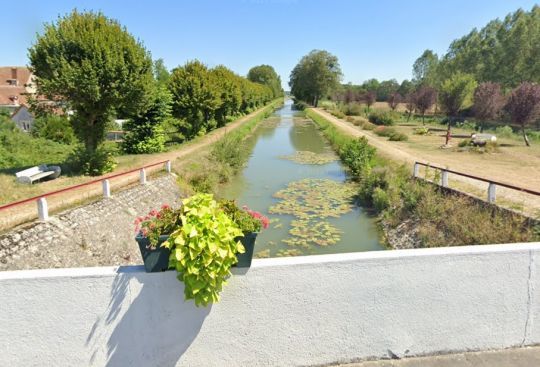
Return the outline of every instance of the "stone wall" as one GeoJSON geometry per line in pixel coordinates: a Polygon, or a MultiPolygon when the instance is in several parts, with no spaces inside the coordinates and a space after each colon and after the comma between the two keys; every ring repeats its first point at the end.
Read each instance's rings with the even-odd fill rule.
{"type": "Polygon", "coordinates": [[[174,175],[165,175],[148,181],[145,185],[136,185],[118,192],[113,192],[113,197],[65,211],[53,216],[46,222],[37,221],[15,228],[0,236],[0,270],[69,267],[137,264],[141,263],[139,250],[134,239],[133,222],[136,216],[145,214],[153,208],[157,208],[164,203],[177,206],[181,195],[174,175]]]}

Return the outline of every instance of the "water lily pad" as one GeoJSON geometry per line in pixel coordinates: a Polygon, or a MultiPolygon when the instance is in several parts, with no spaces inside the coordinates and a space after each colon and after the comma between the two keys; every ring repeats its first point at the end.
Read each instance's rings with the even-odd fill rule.
{"type": "Polygon", "coordinates": [[[299,256],[303,254],[303,252],[297,249],[281,249],[283,250],[279,250],[276,254],[276,256],[281,257],[295,256],[299,256]]]}
{"type": "Polygon", "coordinates": [[[255,254],[254,255],[255,258],[269,258],[270,256],[270,249],[267,249],[260,251],[255,254]]]}
{"type": "Polygon", "coordinates": [[[292,182],[284,189],[274,194],[274,197],[282,200],[269,208],[269,213],[274,214],[288,214],[303,218],[314,216],[321,218],[332,217],[338,217],[349,212],[353,209],[354,201],[354,196],[356,192],[354,185],[347,183],[342,183],[326,179],[305,179],[292,182]]]}
{"type": "Polygon", "coordinates": [[[289,160],[300,164],[323,165],[338,160],[335,154],[329,152],[327,153],[316,153],[309,151],[296,151],[294,154],[290,155],[279,156],[279,158],[289,160]]]}

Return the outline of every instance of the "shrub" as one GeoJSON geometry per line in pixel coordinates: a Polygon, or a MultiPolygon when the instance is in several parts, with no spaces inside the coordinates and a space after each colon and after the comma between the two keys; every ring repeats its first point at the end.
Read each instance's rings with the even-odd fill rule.
{"type": "Polygon", "coordinates": [[[367,121],[363,123],[362,128],[362,129],[370,131],[368,130],[374,130],[377,126],[377,125],[370,123],[372,122],[367,121]]]}
{"type": "Polygon", "coordinates": [[[36,118],[32,130],[32,134],[33,136],[51,140],[63,144],[73,144],[76,140],[74,132],[70,122],[65,116],[51,115],[36,118]]]}
{"type": "Polygon", "coordinates": [[[527,133],[527,134],[530,139],[534,141],[540,141],[540,131],[531,131],[527,133]]]}
{"type": "Polygon", "coordinates": [[[347,122],[354,123],[355,120],[354,117],[350,116],[347,116],[345,119],[347,122]]]}
{"type": "Polygon", "coordinates": [[[388,140],[391,141],[406,141],[408,140],[408,136],[402,133],[397,132],[395,133],[390,135],[388,140]]]}
{"type": "Polygon", "coordinates": [[[395,122],[394,118],[391,113],[383,111],[374,111],[369,114],[368,118],[370,122],[376,125],[382,125],[389,126],[394,124],[395,122]]]}
{"type": "Polygon", "coordinates": [[[335,109],[330,111],[331,114],[339,119],[341,119],[345,117],[345,114],[339,110],[338,110],[335,109]]]}
{"type": "Polygon", "coordinates": [[[308,105],[306,102],[298,100],[295,100],[293,105],[293,109],[297,110],[302,111],[309,107],[309,103],[308,105]]]}
{"type": "Polygon", "coordinates": [[[421,127],[414,129],[414,134],[419,135],[428,135],[429,133],[429,128],[425,127],[421,127]]]}
{"type": "Polygon", "coordinates": [[[397,132],[394,128],[390,128],[383,126],[378,126],[372,131],[377,135],[383,137],[389,137],[392,135],[397,133],[397,132]]]}
{"type": "Polygon", "coordinates": [[[373,165],[376,149],[370,146],[369,145],[365,137],[361,137],[356,140],[350,140],[341,147],[339,151],[339,154],[342,160],[349,168],[354,176],[358,176],[362,173],[370,170],[373,165]]]}
{"type": "Polygon", "coordinates": [[[458,143],[458,147],[463,147],[461,148],[465,147],[470,146],[472,142],[470,139],[465,139],[463,140],[458,143]]]}
{"type": "Polygon", "coordinates": [[[244,233],[258,232],[262,229],[268,228],[269,224],[269,219],[265,216],[258,212],[251,210],[245,206],[241,209],[239,208],[234,200],[230,200],[222,199],[219,203],[219,205],[224,211],[237,225],[242,231],[244,233]]]}
{"type": "Polygon", "coordinates": [[[326,110],[335,109],[336,107],[336,106],[335,102],[329,101],[323,101],[319,103],[319,107],[326,110]]]}
{"type": "Polygon", "coordinates": [[[388,172],[386,168],[377,167],[370,171],[365,173],[360,179],[359,192],[359,197],[362,201],[368,205],[373,205],[373,195],[376,188],[379,188],[385,191],[388,187],[388,172]]]}
{"type": "Polygon", "coordinates": [[[78,148],[68,159],[69,165],[72,171],[81,173],[85,175],[98,176],[113,171],[117,164],[113,157],[114,157],[114,153],[112,149],[103,144],[94,151],[89,151],[82,147],[78,148]]]}
{"type": "Polygon", "coordinates": [[[373,191],[372,195],[372,199],[373,205],[375,209],[377,212],[381,212],[386,209],[390,206],[390,200],[389,196],[386,191],[379,187],[376,187],[373,191]]]}
{"type": "Polygon", "coordinates": [[[505,125],[506,126],[500,126],[495,129],[495,134],[499,137],[508,138],[512,138],[514,135],[513,129],[509,126],[505,125]]]}
{"type": "Polygon", "coordinates": [[[342,106],[341,110],[345,115],[350,116],[359,116],[363,113],[363,109],[361,105],[356,103],[349,103],[342,106]]]}

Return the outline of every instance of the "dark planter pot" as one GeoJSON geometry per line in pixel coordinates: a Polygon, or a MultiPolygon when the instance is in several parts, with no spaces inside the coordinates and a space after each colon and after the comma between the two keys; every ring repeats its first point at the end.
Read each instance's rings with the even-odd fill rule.
{"type": "MultiPolygon", "coordinates": [[[[150,242],[148,238],[141,235],[139,235],[135,238],[137,242],[143,259],[146,272],[160,272],[168,270],[170,250],[167,248],[159,246],[168,239],[170,235],[161,235],[158,244],[155,249],[149,248],[150,242]]],[[[252,232],[250,233],[246,233],[243,237],[239,237],[235,240],[239,240],[245,248],[245,252],[242,254],[237,254],[238,263],[233,266],[240,267],[250,267],[253,256],[255,242],[258,232],[252,232]]]]}
{"type": "Polygon", "coordinates": [[[149,248],[150,242],[148,238],[141,235],[139,235],[135,238],[137,242],[143,259],[146,272],[160,272],[168,270],[168,267],[170,251],[168,248],[159,246],[169,238],[169,235],[160,235],[158,244],[155,249],[149,248]]]}
{"type": "Polygon", "coordinates": [[[234,266],[239,267],[250,267],[252,261],[254,249],[255,242],[258,232],[252,232],[248,233],[245,233],[243,237],[236,238],[241,242],[245,249],[245,252],[242,254],[237,254],[238,263],[234,266]]]}

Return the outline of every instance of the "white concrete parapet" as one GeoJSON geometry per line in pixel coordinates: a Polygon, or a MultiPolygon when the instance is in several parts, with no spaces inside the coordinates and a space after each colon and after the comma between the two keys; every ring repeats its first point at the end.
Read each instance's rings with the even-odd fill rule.
{"type": "Polygon", "coordinates": [[[41,221],[45,221],[49,220],[48,205],[46,198],[42,197],[37,200],[38,219],[41,221]]]}
{"type": "Polygon", "coordinates": [[[206,308],[196,308],[192,302],[183,302],[183,284],[177,281],[175,272],[147,274],[138,266],[0,272],[0,324],[3,330],[0,334],[0,366],[36,365],[65,366],[271,366],[320,365],[376,357],[387,357],[390,352],[402,356],[466,350],[482,350],[540,343],[540,323],[535,320],[540,311],[539,262],[540,243],[530,243],[357,253],[254,260],[252,268],[245,273],[237,269],[223,290],[221,302],[206,308]]]}

